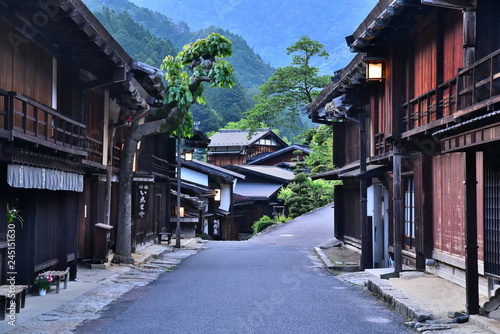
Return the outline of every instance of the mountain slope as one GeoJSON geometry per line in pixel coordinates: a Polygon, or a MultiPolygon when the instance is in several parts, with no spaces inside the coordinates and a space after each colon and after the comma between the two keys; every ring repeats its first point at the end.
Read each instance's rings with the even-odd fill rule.
{"type": "MultiPolygon", "coordinates": [[[[245,39],[229,31],[216,27],[209,27],[193,32],[190,29],[186,24],[182,22],[174,24],[171,19],[164,15],[146,8],[139,7],[127,0],[84,0],[84,2],[94,13],[99,12],[103,12],[103,6],[108,7],[120,15],[125,11],[131,18],[141,26],[141,30],[146,29],[154,35],[164,40],[169,40],[180,50],[184,45],[194,41],[199,38],[206,38],[210,33],[215,32],[225,36],[232,41],[234,51],[233,55],[229,60],[232,64],[241,83],[246,87],[255,90],[273,74],[274,70],[270,65],[265,63],[259,55],[255,53],[253,49],[249,47],[245,39]]],[[[161,62],[155,65],[160,66],[161,62]]],[[[126,40],[122,41],[127,44],[126,40]]],[[[114,27],[111,28],[115,31],[114,27]]],[[[167,55],[165,54],[162,59],[167,55]]]]}
{"type": "Polygon", "coordinates": [[[253,96],[258,91],[258,87],[270,77],[274,70],[250,49],[243,38],[218,28],[209,28],[192,33],[187,26],[179,30],[167,17],[144,8],[140,8],[125,0],[106,0],[102,1],[88,0],[86,3],[96,16],[111,34],[133,58],[159,68],[166,55],[176,55],[182,46],[199,38],[204,38],[214,31],[224,35],[232,40],[234,51],[233,55],[229,60],[234,66],[236,73],[236,83],[231,90],[223,89],[210,89],[207,84],[204,96],[207,103],[203,105],[195,104],[191,109],[194,121],[200,122],[199,129],[206,132],[217,130],[229,122],[238,121],[244,116],[244,112],[254,106],[253,96]],[[148,30],[157,29],[157,35],[170,36],[180,45],[173,45],[170,39],[157,37],[148,30]],[[112,9],[103,6],[103,2],[113,5],[112,9]],[[142,20],[142,24],[137,23],[142,20]]]}
{"type": "Polygon", "coordinates": [[[377,0],[336,0],[332,1],[318,0],[292,0],[288,1],[274,0],[265,0],[257,2],[253,0],[216,0],[209,3],[199,0],[130,0],[136,4],[163,13],[175,22],[185,21],[192,29],[202,29],[209,26],[219,26],[243,37],[248,43],[263,59],[274,67],[283,67],[291,63],[291,58],[286,55],[286,48],[292,45],[303,35],[308,35],[311,39],[316,40],[323,44],[332,57],[328,60],[320,62],[312,65],[320,67],[323,74],[330,74],[348,64],[353,55],[349,51],[345,41],[345,37],[352,34],[373,7],[377,4],[377,0]]]}

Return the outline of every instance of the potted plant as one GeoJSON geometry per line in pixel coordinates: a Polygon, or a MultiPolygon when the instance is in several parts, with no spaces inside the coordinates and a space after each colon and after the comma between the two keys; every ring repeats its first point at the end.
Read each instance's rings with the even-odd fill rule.
{"type": "Polygon", "coordinates": [[[46,291],[50,289],[51,281],[52,283],[53,279],[50,272],[48,275],[43,275],[45,274],[41,273],[35,278],[33,286],[38,289],[40,295],[42,296],[46,294],[46,291]]]}
{"type": "Polygon", "coordinates": [[[19,214],[19,210],[17,210],[14,208],[10,209],[8,203],[7,205],[6,220],[8,225],[11,224],[16,220],[21,224],[21,228],[23,228],[23,219],[19,214]]]}

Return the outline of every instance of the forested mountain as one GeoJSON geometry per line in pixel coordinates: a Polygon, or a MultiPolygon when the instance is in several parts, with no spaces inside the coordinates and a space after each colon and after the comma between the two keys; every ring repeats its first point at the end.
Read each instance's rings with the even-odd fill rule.
{"type": "Polygon", "coordinates": [[[345,41],[345,37],[352,34],[373,7],[377,4],[378,0],[290,0],[286,1],[278,0],[217,0],[209,2],[198,0],[130,0],[136,4],[162,13],[171,18],[173,22],[185,22],[194,30],[202,29],[211,26],[219,26],[243,37],[248,43],[263,59],[274,67],[283,67],[291,63],[291,58],[286,55],[286,48],[294,44],[302,35],[307,35],[312,39],[324,44],[327,52],[331,55],[331,59],[312,65],[320,67],[322,74],[330,74],[348,64],[353,55],[349,51],[345,41]]]}
{"type": "Polygon", "coordinates": [[[192,33],[186,23],[174,24],[168,17],[148,9],[139,7],[126,0],[84,0],[85,4],[89,7],[113,36],[133,58],[159,68],[166,55],[176,55],[183,45],[208,36],[212,32],[220,33],[232,41],[234,52],[232,57],[228,59],[235,68],[237,81],[231,90],[206,88],[204,96],[206,101],[205,105],[195,104],[191,109],[194,121],[199,123],[199,129],[206,132],[217,130],[230,122],[237,121],[244,117],[244,113],[254,105],[253,97],[258,91],[258,87],[270,77],[274,70],[269,64],[265,64],[261,58],[250,48],[242,37],[212,26],[192,33]]]}
{"type": "MultiPolygon", "coordinates": [[[[329,60],[319,59],[311,65],[320,67],[322,74],[332,74],[336,70],[345,66],[353,56],[349,51],[345,41],[345,36],[352,34],[357,26],[376,3],[376,0],[342,0],[328,1],[320,0],[266,1],[237,0],[215,1],[208,4],[197,0],[174,1],[170,0],[84,0],[85,4],[93,11],[110,32],[132,57],[154,66],[159,67],[163,58],[168,54],[174,55],[186,44],[207,36],[213,32],[217,32],[229,38],[233,42],[234,54],[229,60],[236,70],[237,83],[231,90],[209,89],[205,90],[206,106],[194,105],[191,110],[195,121],[200,121],[200,130],[208,132],[219,129],[231,121],[237,121],[244,116],[244,112],[253,107],[254,103],[253,97],[258,91],[258,87],[266,81],[274,71],[270,64],[281,67],[288,66],[292,59],[286,53],[286,48],[292,45],[304,35],[325,44],[325,48],[331,55],[329,60]]],[[[291,138],[290,129],[279,129],[291,138]]]]}
{"type": "Polygon", "coordinates": [[[134,19],[126,12],[115,12],[104,6],[101,12],[94,12],[94,14],[120,44],[132,57],[152,66],[159,67],[166,55],[176,55],[180,49],[174,45],[169,39],[165,40],[152,34],[142,26],[136,23],[134,19]]]}
{"type": "MultiPolygon", "coordinates": [[[[146,8],[140,7],[127,0],[84,0],[84,2],[94,13],[103,11],[103,6],[108,8],[118,14],[115,20],[123,20],[127,14],[137,23],[142,26],[140,30],[146,30],[156,36],[169,41],[180,50],[184,45],[194,41],[199,38],[204,38],[214,31],[225,36],[233,43],[234,54],[229,60],[233,65],[235,69],[239,80],[246,88],[256,89],[271,76],[274,70],[270,65],[263,62],[262,58],[249,47],[245,39],[229,31],[219,28],[211,26],[192,32],[186,23],[182,22],[176,24],[168,17],[164,15],[146,8]]],[[[131,38],[143,36],[142,32],[134,34],[132,28],[136,30],[137,24],[133,24],[129,27],[124,26],[130,22],[124,23],[117,22],[110,26],[109,19],[102,23],[108,28],[115,38],[120,38],[119,33],[115,28],[127,29],[131,38]]],[[[125,47],[126,50],[132,54],[140,51],[135,47],[129,50],[125,47]]],[[[96,15],[100,20],[102,16],[96,15]]],[[[136,40],[142,41],[142,37],[136,40]]]]}

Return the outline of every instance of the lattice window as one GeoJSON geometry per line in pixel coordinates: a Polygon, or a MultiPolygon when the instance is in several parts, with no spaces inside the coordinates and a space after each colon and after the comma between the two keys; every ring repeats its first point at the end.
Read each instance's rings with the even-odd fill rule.
{"type": "Polygon", "coordinates": [[[404,220],[405,232],[404,247],[407,249],[413,249],[415,245],[415,198],[414,189],[415,189],[413,177],[404,178],[404,220]]]}

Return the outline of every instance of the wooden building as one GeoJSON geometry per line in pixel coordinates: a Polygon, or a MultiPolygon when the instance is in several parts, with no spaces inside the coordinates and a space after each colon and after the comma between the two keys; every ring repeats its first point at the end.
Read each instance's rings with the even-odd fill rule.
{"type": "Polygon", "coordinates": [[[16,283],[29,285],[40,270],[71,268],[71,277],[76,278],[76,263],[79,258],[88,258],[96,262],[103,262],[112,243],[115,214],[116,173],[121,140],[126,130],[124,119],[138,109],[143,110],[155,105],[161,97],[160,77],[154,70],[132,59],[108,33],[81,1],[77,0],[45,2],[0,0],[0,263],[0,283],[6,283],[7,247],[5,212],[7,206],[17,208],[24,220],[24,226],[17,225],[15,231],[16,283]]]}
{"type": "Polygon", "coordinates": [[[357,54],[349,66],[337,73],[334,80],[308,108],[314,120],[321,122],[337,121],[334,127],[335,164],[340,170],[330,172],[324,177],[339,177],[345,180],[343,190],[336,194],[336,224],[339,237],[349,236],[357,240],[361,250],[375,260],[375,245],[370,241],[370,217],[374,220],[381,211],[376,199],[372,201],[375,210],[371,212],[369,186],[379,182],[387,194],[383,199],[388,225],[384,230],[383,249],[398,272],[405,268],[430,271],[467,287],[467,306],[470,314],[478,313],[478,290],[486,294],[493,289],[500,278],[500,248],[497,236],[500,229],[499,208],[497,193],[499,164],[495,158],[499,145],[500,64],[498,60],[500,49],[498,12],[500,3],[494,0],[381,0],[355,32],[346,38],[351,50],[357,54]],[[354,232],[340,218],[355,211],[359,212],[354,232]],[[377,76],[371,77],[368,67],[379,66],[377,76]],[[359,202],[359,209],[347,203],[353,199],[359,202]],[[350,146],[359,147],[359,152],[349,151],[350,146]]]}
{"type": "Polygon", "coordinates": [[[292,144],[294,145],[287,146],[279,150],[272,152],[261,153],[250,158],[247,158],[246,165],[257,165],[278,166],[286,168],[291,168],[295,165],[297,157],[294,153],[294,151],[298,150],[302,151],[305,156],[309,155],[311,151],[310,147],[306,145],[302,145],[292,144]]]}
{"type": "Polygon", "coordinates": [[[245,179],[238,182],[235,187],[234,192],[237,196],[234,203],[235,209],[235,214],[239,223],[239,229],[241,233],[253,233],[251,225],[265,215],[272,217],[277,214],[285,214],[285,207],[282,201],[277,198],[280,190],[291,182],[295,175],[291,170],[273,166],[259,165],[230,165],[224,167],[245,176],[245,179]]]}
{"type": "MultiPolygon", "coordinates": [[[[246,178],[242,174],[217,166],[196,160],[188,161],[182,160],[181,177],[182,181],[181,188],[181,207],[183,207],[184,217],[181,218],[181,222],[185,236],[190,237],[204,234],[215,240],[238,240],[239,230],[239,225],[235,219],[234,196],[234,189],[246,178]]],[[[172,224],[176,223],[176,217],[174,214],[171,219],[172,224]]],[[[175,210],[176,203],[172,200],[171,209],[175,210]]]]}
{"type": "Polygon", "coordinates": [[[248,131],[233,129],[223,129],[211,137],[207,152],[207,162],[216,166],[233,165],[241,165],[246,163],[248,159],[263,153],[271,153],[288,146],[285,142],[270,129],[258,131],[252,135],[250,139],[248,137],[248,131]]]}

